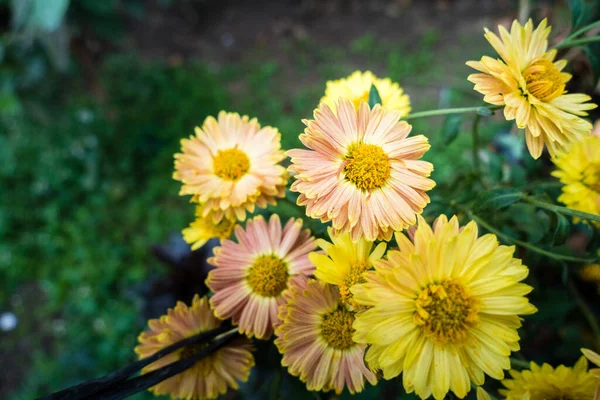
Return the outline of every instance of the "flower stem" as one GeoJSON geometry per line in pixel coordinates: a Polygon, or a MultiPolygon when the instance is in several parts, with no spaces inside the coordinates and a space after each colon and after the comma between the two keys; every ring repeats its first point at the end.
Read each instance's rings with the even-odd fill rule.
{"type": "Polygon", "coordinates": [[[472,149],[473,165],[476,175],[480,177],[480,163],[478,155],[479,145],[479,124],[481,119],[481,115],[477,114],[474,119],[473,123],[472,132],[472,149]]]}
{"type": "Polygon", "coordinates": [[[581,28],[575,32],[571,33],[566,39],[566,40],[570,40],[588,31],[597,27],[600,27],[600,20],[585,26],[581,28]]]}
{"type": "Polygon", "coordinates": [[[410,114],[400,119],[406,120],[433,116],[455,114],[466,113],[477,113],[483,115],[492,115],[491,111],[498,109],[501,106],[490,106],[484,107],[478,106],[480,107],[472,107],[452,108],[432,110],[419,112],[410,114]]]}
{"type": "Polygon", "coordinates": [[[560,206],[537,200],[529,196],[524,195],[523,198],[525,201],[540,208],[543,208],[555,212],[571,216],[593,221],[600,222],[600,215],[596,215],[560,206]]]}
{"type": "Polygon", "coordinates": [[[556,46],[555,45],[555,49],[559,49],[569,47],[575,47],[584,44],[600,41],[600,36],[594,36],[590,37],[587,37],[579,39],[571,40],[566,40],[556,46]]]}
{"type": "Polygon", "coordinates": [[[567,287],[574,297],[576,302],[591,328],[594,333],[596,341],[596,347],[600,349],[600,326],[596,317],[593,312],[589,307],[579,292],[576,287],[572,280],[568,279],[566,283],[567,287]]]}
{"type": "Polygon", "coordinates": [[[462,210],[466,212],[470,219],[471,219],[490,232],[510,243],[517,245],[550,258],[558,260],[582,263],[594,263],[597,259],[585,259],[577,257],[555,253],[549,251],[538,247],[534,245],[514,238],[500,231],[484,220],[469,210],[462,210]]]}
{"type": "Polygon", "coordinates": [[[530,369],[531,367],[529,362],[521,360],[512,357],[510,358],[511,366],[515,366],[520,368],[523,369],[530,369]]]}

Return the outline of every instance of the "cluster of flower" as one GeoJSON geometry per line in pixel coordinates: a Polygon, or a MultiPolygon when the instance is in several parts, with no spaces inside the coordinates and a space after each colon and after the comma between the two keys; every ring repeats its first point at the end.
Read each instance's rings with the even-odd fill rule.
{"type": "MultiPolygon", "coordinates": [[[[181,195],[193,195],[197,218],[182,234],[195,250],[214,237],[223,239],[208,262],[214,266],[206,282],[213,294],[208,298],[195,298],[191,306],[180,303],[165,316],[149,322],[150,330],[141,334],[136,351],[142,358],[186,337],[216,328],[227,318],[244,334],[181,374],[153,386],[154,393],[183,398],[213,398],[246,380],[254,363],[250,338],[268,339],[273,335],[284,366],[311,390],[362,392],[366,381],[375,386],[379,378],[390,379],[401,376],[406,392],[442,400],[450,390],[461,399],[475,386],[483,385],[485,375],[500,380],[511,366],[510,353],[519,350],[520,316],[537,312],[526,296],[533,288],[523,283],[529,269],[514,255],[515,247],[500,245],[495,234],[479,235],[478,225],[472,221],[461,227],[457,218],[441,215],[430,225],[420,215],[430,200],[426,192],[436,185],[429,177],[434,165],[421,159],[430,146],[425,135],[409,136],[412,127],[401,119],[410,113],[409,98],[396,83],[358,71],[345,79],[327,83],[326,93],[300,138],[306,149],[281,150],[278,130],[238,114],[221,112],[216,119],[209,116],[191,138],[182,140],[182,153],[176,155],[174,178],[182,182],[181,195]],[[300,193],[296,204],[305,207],[306,215],[332,225],[327,229],[331,242],[312,237],[299,218],[282,223],[279,216],[246,218],[246,214],[284,197],[289,174],[295,179],[290,190],[300,193]],[[369,106],[370,87],[375,86],[381,103],[369,106]],[[280,164],[287,154],[292,160],[287,170],[280,164]],[[399,248],[385,250],[393,236],[399,248]]],[[[527,145],[532,156],[538,159],[545,144],[560,170],[556,174],[566,185],[562,200],[571,207],[598,214],[600,206],[600,139],[590,135],[592,125],[580,117],[594,107],[583,94],[565,94],[565,84],[571,75],[561,72],[567,61],[554,61],[556,50],[547,50],[548,29],[544,20],[534,31],[531,21],[523,26],[515,22],[509,32],[500,26],[500,38],[488,31],[486,37],[502,59],[485,58],[467,64],[482,72],[469,77],[486,102],[504,107],[504,116],[526,130],[527,145]]],[[[512,379],[503,380],[507,399],[592,398],[599,381],[583,357],[573,368],[531,365],[531,372],[511,372],[512,379]]],[[[187,347],[144,369],[149,372],[196,351],[187,347]]],[[[586,351],[587,357],[598,365],[598,354],[586,351]]],[[[478,389],[480,399],[488,395],[478,389]]]]}

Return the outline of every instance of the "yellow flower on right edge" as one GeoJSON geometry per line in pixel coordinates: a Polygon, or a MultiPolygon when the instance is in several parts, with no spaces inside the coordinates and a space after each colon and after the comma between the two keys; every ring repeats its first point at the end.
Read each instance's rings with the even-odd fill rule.
{"type": "MultiPolygon", "coordinates": [[[[568,208],[593,214],[600,215],[600,137],[591,135],[572,145],[567,153],[551,160],[559,168],[551,173],[558,178],[564,185],[562,189],[562,194],[558,197],[558,201],[564,203],[568,208]]],[[[600,228],[600,223],[594,223],[600,228]]]]}
{"type": "Polygon", "coordinates": [[[479,61],[468,61],[467,65],[481,72],[469,75],[468,80],[475,84],[475,90],[485,95],[484,101],[494,105],[504,106],[504,115],[507,120],[516,120],[517,127],[526,130],[526,143],[532,157],[536,159],[540,157],[545,145],[552,157],[566,150],[571,143],[576,142],[592,131],[592,124],[579,117],[587,115],[586,110],[594,109],[597,105],[588,102],[591,98],[584,94],[566,94],[566,83],[571,79],[571,75],[562,71],[567,64],[566,60],[554,61],[558,50],[554,49],[547,51],[550,29],[544,19],[534,31],[531,19],[523,26],[514,20],[510,32],[499,25],[500,38],[486,29],[485,36],[502,60],[485,56],[479,61]]]}

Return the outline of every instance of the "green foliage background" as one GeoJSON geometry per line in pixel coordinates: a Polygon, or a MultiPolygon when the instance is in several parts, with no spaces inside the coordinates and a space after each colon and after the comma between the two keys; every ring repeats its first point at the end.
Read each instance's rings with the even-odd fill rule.
{"type": "MultiPolygon", "coordinates": [[[[208,116],[225,109],[258,117],[261,124],[279,127],[284,149],[299,146],[297,135],[304,129],[300,119],[309,117],[322,94],[325,80],[346,76],[355,69],[369,69],[407,85],[414,110],[480,104],[480,99],[465,78],[469,72],[463,62],[491,52],[481,37],[466,36],[449,49],[438,47],[442,32],[430,27],[415,43],[396,38],[382,39],[367,31],[345,48],[311,42],[311,38],[290,38],[283,41],[284,60],[266,57],[263,48],[251,49],[241,63],[212,67],[206,62],[187,60],[183,64],[147,59],[133,52],[117,50],[105,53],[95,67],[93,83],[85,73],[84,66],[71,59],[66,70],[57,69],[56,56],[61,50],[33,35],[25,45],[18,35],[31,32],[30,25],[51,26],[59,16],[44,16],[40,23],[23,17],[21,27],[2,36],[0,51],[0,311],[15,312],[20,322],[14,331],[0,334],[0,361],[14,366],[14,371],[1,382],[0,393],[19,399],[29,399],[108,372],[131,361],[137,333],[144,329],[145,321],[140,312],[143,302],[138,289],[149,277],[165,275],[165,271],[151,255],[149,245],[165,241],[170,233],[179,231],[193,218],[193,210],[185,199],[178,196],[179,185],[171,179],[173,154],[179,149],[179,139],[190,134],[208,116]],[[290,96],[290,75],[306,83],[290,96]],[[231,87],[242,86],[233,93],[231,87]]],[[[521,137],[506,135],[512,125],[499,118],[486,119],[482,129],[482,180],[473,175],[470,156],[470,121],[437,119],[415,120],[413,132],[427,134],[433,147],[426,157],[435,164],[434,180],[439,182],[425,215],[453,214],[452,202],[469,203],[481,190],[511,186],[544,194],[552,202],[560,189],[548,177],[549,165],[529,160],[521,137]],[[546,181],[541,189],[527,187],[535,176],[546,181]]],[[[541,311],[528,319],[522,342],[528,360],[573,363],[582,344],[591,342],[589,328],[564,284],[578,268],[523,251],[518,253],[532,269],[530,282],[536,289],[531,300],[541,311]]],[[[523,203],[502,205],[484,204],[479,212],[507,234],[542,246],[553,245],[559,217],[523,203]]],[[[70,3],[65,22],[76,31],[91,27],[100,39],[115,46],[127,29],[116,9],[123,6],[130,18],[144,18],[144,2],[83,0],[70,3]]],[[[258,370],[244,390],[251,397],[261,398],[275,378],[258,370]]],[[[368,390],[361,398],[373,398],[386,393],[386,385],[368,390]]],[[[284,202],[276,211],[288,216],[301,216],[284,202]]],[[[584,285],[584,298],[597,300],[593,288],[584,285]]],[[[299,383],[292,381],[281,384],[284,390],[293,391],[299,383]]],[[[590,236],[590,229],[580,225],[571,231],[590,236]]],[[[9,1],[0,1],[3,14],[9,13],[9,1]]],[[[166,10],[177,1],[159,1],[166,10]]],[[[314,221],[309,226],[322,231],[314,221]]]]}

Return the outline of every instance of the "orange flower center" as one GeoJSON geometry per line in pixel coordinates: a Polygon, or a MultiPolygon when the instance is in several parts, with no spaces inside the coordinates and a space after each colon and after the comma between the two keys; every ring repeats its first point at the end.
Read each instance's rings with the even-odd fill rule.
{"type": "Polygon", "coordinates": [[[524,75],[527,87],[527,91],[538,99],[545,102],[551,101],[562,94],[565,88],[565,84],[562,79],[561,73],[555,65],[550,61],[546,59],[539,59],[530,64],[525,70],[524,75]]]}
{"type": "Polygon", "coordinates": [[[326,343],[333,348],[343,350],[352,347],[355,343],[352,338],[354,331],[352,327],[355,318],[354,313],[341,306],[333,311],[324,315],[322,319],[321,330],[321,334],[326,343]]]}
{"type": "Polygon", "coordinates": [[[258,256],[253,265],[249,268],[247,276],[247,282],[254,293],[264,297],[274,297],[278,296],[287,288],[289,275],[288,272],[287,264],[277,256],[270,254],[258,256]]]}
{"type": "Polygon", "coordinates": [[[216,175],[225,180],[234,181],[238,180],[247,173],[250,167],[250,161],[248,157],[244,152],[239,150],[236,147],[224,150],[219,150],[213,161],[213,168],[216,175]]]}
{"type": "Polygon", "coordinates": [[[346,159],[346,164],[344,171],[346,178],[355,184],[360,190],[369,191],[380,187],[384,185],[389,177],[391,172],[390,163],[387,154],[385,154],[381,147],[371,144],[356,143],[350,146],[346,159]]]}
{"type": "Polygon", "coordinates": [[[339,291],[343,302],[347,302],[354,307],[358,307],[356,303],[352,298],[352,294],[350,290],[354,285],[366,282],[364,277],[364,273],[371,267],[370,263],[366,261],[360,261],[350,266],[350,270],[344,280],[343,283],[339,285],[339,291]]]}
{"type": "Polygon", "coordinates": [[[447,279],[439,283],[433,283],[429,285],[420,292],[415,302],[416,310],[413,316],[413,321],[423,329],[424,334],[439,343],[460,343],[466,339],[468,330],[478,324],[478,307],[476,301],[468,295],[464,286],[456,281],[447,279]]]}

